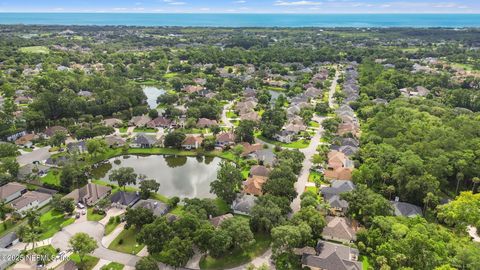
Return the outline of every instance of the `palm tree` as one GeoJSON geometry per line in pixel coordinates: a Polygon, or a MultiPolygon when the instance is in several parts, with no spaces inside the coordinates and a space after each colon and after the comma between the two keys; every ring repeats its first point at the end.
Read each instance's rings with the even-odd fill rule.
{"type": "Polygon", "coordinates": [[[472,189],[472,193],[475,193],[475,189],[477,184],[480,183],[480,178],[478,177],[473,177],[472,179],[473,185],[472,189]]]}

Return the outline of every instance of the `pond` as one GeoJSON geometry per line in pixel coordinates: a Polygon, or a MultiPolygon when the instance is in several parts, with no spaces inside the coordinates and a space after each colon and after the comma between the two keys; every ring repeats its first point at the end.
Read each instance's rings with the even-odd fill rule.
{"type": "Polygon", "coordinates": [[[143,174],[147,176],[147,179],[154,179],[161,184],[158,193],[170,197],[177,196],[181,198],[213,198],[216,196],[210,193],[210,183],[215,180],[221,159],[213,157],[195,157],[154,155],[148,156],[136,156],[132,155],[113,158],[98,165],[92,172],[94,178],[110,182],[108,178],[111,170],[123,167],[132,167],[138,175],[143,174]]]}
{"type": "Polygon", "coordinates": [[[147,104],[148,104],[150,109],[155,109],[157,106],[157,98],[161,95],[162,95],[166,92],[164,89],[160,89],[155,87],[149,86],[143,86],[143,91],[147,97],[147,104]]]}

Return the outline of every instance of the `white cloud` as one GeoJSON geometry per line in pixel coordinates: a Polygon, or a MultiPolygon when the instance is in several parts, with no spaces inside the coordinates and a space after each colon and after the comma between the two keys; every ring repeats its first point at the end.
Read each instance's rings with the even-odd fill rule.
{"type": "Polygon", "coordinates": [[[162,1],[170,5],[184,5],[187,3],[178,1],[172,0],[164,0],[162,1]]]}
{"type": "Polygon", "coordinates": [[[248,1],[240,0],[239,1],[235,1],[232,3],[239,4],[244,4],[248,1]]]}
{"type": "Polygon", "coordinates": [[[278,0],[280,1],[276,1],[274,5],[277,6],[313,6],[320,5],[324,4],[322,2],[308,1],[293,1],[293,2],[278,0]]]}
{"type": "Polygon", "coordinates": [[[200,8],[200,11],[210,11],[210,8],[206,7],[202,8],[200,8]]]}

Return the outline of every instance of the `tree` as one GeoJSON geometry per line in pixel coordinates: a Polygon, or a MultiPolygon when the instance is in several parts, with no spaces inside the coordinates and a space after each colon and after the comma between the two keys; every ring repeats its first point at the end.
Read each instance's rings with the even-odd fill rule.
{"type": "Polygon", "coordinates": [[[136,183],[137,175],[134,171],[134,169],[130,167],[122,167],[118,169],[116,169],[111,171],[109,178],[110,181],[118,183],[119,187],[123,187],[125,191],[126,184],[127,185],[131,184],[133,185],[136,183]]]}
{"type": "Polygon", "coordinates": [[[139,243],[147,245],[147,248],[150,254],[157,253],[161,252],[166,243],[168,243],[174,236],[173,231],[165,217],[159,217],[152,223],[145,225],[137,235],[137,240],[139,243]]]}
{"type": "Polygon", "coordinates": [[[19,153],[17,148],[15,144],[7,143],[1,143],[0,146],[0,158],[9,157],[15,157],[19,153]]]}
{"type": "Polygon", "coordinates": [[[176,267],[180,267],[184,266],[193,255],[194,254],[192,241],[189,239],[183,239],[183,240],[178,237],[174,237],[172,240],[167,243],[160,255],[165,263],[172,266],[176,267]]]}
{"type": "Polygon", "coordinates": [[[139,186],[140,190],[140,194],[142,198],[142,199],[146,199],[150,197],[151,193],[153,193],[158,192],[158,191],[160,187],[160,183],[153,179],[149,179],[145,180],[141,180],[139,186]]]}
{"type": "Polygon", "coordinates": [[[303,223],[307,224],[311,228],[312,236],[315,240],[316,239],[320,238],[324,227],[325,227],[326,223],[324,216],[318,211],[312,207],[307,207],[300,210],[300,211],[294,214],[291,220],[291,224],[299,225],[303,223]]]}
{"type": "Polygon", "coordinates": [[[180,149],[184,140],[185,140],[186,136],[183,132],[178,131],[174,131],[169,133],[165,136],[164,143],[164,144],[166,147],[170,147],[180,149]]]}
{"type": "Polygon", "coordinates": [[[244,120],[246,121],[240,121],[239,125],[238,126],[235,130],[235,141],[238,142],[243,142],[254,143],[255,138],[254,133],[255,126],[256,126],[255,122],[248,120],[244,120]]]}
{"type": "Polygon", "coordinates": [[[143,257],[136,263],[135,268],[137,270],[151,270],[158,269],[157,261],[151,256],[145,256],[147,257],[143,257]]]}
{"type": "Polygon", "coordinates": [[[78,164],[74,162],[70,163],[68,163],[62,168],[60,176],[60,183],[62,187],[63,190],[68,191],[72,189],[72,188],[76,188],[82,186],[86,184],[88,180],[88,178],[83,167],[78,164]]]}
{"type": "Polygon", "coordinates": [[[231,218],[224,221],[221,225],[221,229],[227,232],[230,236],[232,240],[232,244],[234,248],[239,248],[243,249],[255,241],[254,236],[250,228],[248,220],[237,218],[231,218]]]}
{"type": "Polygon", "coordinates": [[[144,225],[154,222],[155,218],[151,209],[140,207],[136,207],[138,208],[128,208],[125,214],[125,222],[126,220],[125,228],[127,229],[133,226],[137,229],[141,229],[144,225]]]}
{"type": "Polygon", "coordinates": [[[345,193],[341,194],[341,198],[347,201],[349,204],[347,215],[352,218],[358,220],[363,224],[367,226],[371,223],[372,219],[376,216],[386,216],[393,215],[393,210],[392,206],[389,201],[379,194],[374,192],[366,186],[359,184],[356,189],[350,192],[345,193]]]}
{"type": "Polygon", "coordinates": [[[217,205],[215,201],[212,199],[204,199],[194,198],[190,199],[186,198],[184,200],[183,198],[184,206],[184,211],[195,215],[201,219],[208,219],[209,216],[216,216],[219,214],[219,210],[217,205]]]}
{"type": "Polygon", "coordinates": [[[210,240],[209,243],[209,253],[214,257],[219,257],[226,253],[228,251],[232,244],[232,238],[228,232],[224,230],[217,230],[210,240]]]}
{"type": "MultiPolygon", "coordinates": [[[[7,214],[12,213],[14,209],[11,206],[11,205],[2,200],[1,202],[0,200],[0,221],[4,221],[6,218],[7,214]]],[[[6,225],[5,223],[4,225],[6,225]]]]}
{"type": "Polygon", "coordinates": [[[251,223],[253,228],[258,231],[263,231],[268,232],[275,227],[285,222],[285,215],[280,207],[275,202],[269,194],[267,198],[260,197],[254,206],[251,211],[251,223]]]}
{"type": "Polygon", "coordinates": [[[303,223],[298,226],[290,225],[286,225],[280,226],[273,228],[271,233],[272,239],[272,250],[274,257],[279,255],[283,253],[291,253],[293,250],[293,248],[303,247],[303,246],[311,237],[311,230],[309,226],[303,223]]]}
{"type": "Polygon", "coordinates": [[[97,242],[94,238],[85,233],[77,233],[69,240],[69,244],[73,251],[75,253],[79,255],[81,267],[84,263],[84,258],[86,255],[91,253],[98,247],[97,242]]]}
{"type": "Polygon", "coordinates": [[[104,153],[106,150],[107,146],[104,140],[96,139],[89,139],[91,140],[87,140],[86,145],[88,151],[90,155],[94,156],[94,157],[98,155],[99,154],[104,153]]]}
{"type": "Polygon", "coordinates": [[[446,204],[442,205],[438,207],[438,218],[446,223],[451,226],[455,226],[464,229],[469,225],[480,227],[480,213],[478,210],[480,207],[480,193],[474,194],[470,191],[466,192],[462,192],[452,201],[446,204]],[[476,212],[472,209],[477,209],[476,212]]]}
{"type": "Polygon", "coordinates": [[[223,161],[220,165],[217,174],[217,179],[210,183],[210,191],[215,194],[229,204],[231,204],[235,200],[236,196],[236,192],[239,190],[243,180],[242,172],[231,162],[223,161]]]}
{"type": "Polygon", "coordinates": [[[60,131],[56,131],[52,136],[49,141],[49,144],[52,146],[56,146],[58,147],[65,143],[66,138],[67,136],[65,132],[60,131]]]}
{"type": "Polygon", "coordinates": [[[273,139],[274,135],[280,131],[286,121],[286,114],[284,110],[280,108],[275,108],[273,109],[267,109],[262,116],[262,120],[260,126],[261,131],[262,129],[262,135],[266,137],[266,138],[273,139]]]}
{"type": "Polygon", "coordinates": [[[75,204],[73,199],[71,198],[64,198],[60,195],[59,194],[55,194],[53,197],[52,201],[52,205],[56,211],[63,213],[66,213],[70,215],[74,212],[75,208],[75,204]]]}
{"type": "Polygon", "coordinates": [[[157,118],[159,115],[158,111],[155,109],[151,109],[150,111],[149,109],[148,116],[152,119],[157,118]]]}

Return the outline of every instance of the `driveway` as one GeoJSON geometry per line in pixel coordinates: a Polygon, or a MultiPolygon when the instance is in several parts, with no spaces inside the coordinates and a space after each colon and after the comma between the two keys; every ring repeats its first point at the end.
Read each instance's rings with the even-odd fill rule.
{"type": "Polygon", "coordinates": [[[85,222],[75,223],[64,228],[59,232],[53,236],[51,243],[53,247],[58,248],[61,250],[66,250],[70,248],[68,242],[72,236],[78,233],[86,233],[95,239],[99,244],[104,234],[104,227],[100,223],[92,221],[87,221],[85,222]]]}
{"type": "Polygon", "coordinates": [[[33,163],[35,161],[44,161],[50,157],[53,154],[49,152],[50,146],[40,148],[36,149],[31,152],[25,152],[21,155],[17,157],[17,162],[18,162],[20,166],[25,166],[24,165],[33,163]]]}
{"type": "Polygon", "coordinates": [[[332,82],[332,84],[329,91],[329,100],[328,98],[329,106],[330,108],[334,108],[335,104],[334,94],[336,91],[337,81],[339,77],[340,73],[339,74],[338,68],[337,68],[335,76],[332,82]]]}
{"type": "Polygon", "coordinates": [[[233,103],[233,101],[230,101],[228,104],[224,105],[222,112],[221,118],[222,116],[222,121],[226,127],[230,129],[234,127],[234,126],[230,121],[227,116],[227,111],[232,107],[233,103]]]}

